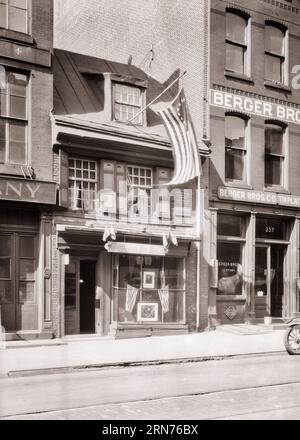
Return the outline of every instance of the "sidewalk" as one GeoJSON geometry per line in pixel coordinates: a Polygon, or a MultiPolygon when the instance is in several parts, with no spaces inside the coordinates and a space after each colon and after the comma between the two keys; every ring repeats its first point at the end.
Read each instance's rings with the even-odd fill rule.
{"type": "Polygon", "coordinates": [[[283,340],[284,330],[268,331],[253,335],[245,335],[231,333],[222,330],[186,335],[118,340],[95,338],[75,341],[63,340],[50,341],[42,346],[29,346],[25,347],[21,345],[17,348],[10,347],[0,351],[0,376],[12,376],[38,374],[67,371],[77,368],[84,368],[116,366],[125,366],[129,364],[173,361],[198,360],[216,358],[229,356],[273,353],[285,351],[283,340]]]}

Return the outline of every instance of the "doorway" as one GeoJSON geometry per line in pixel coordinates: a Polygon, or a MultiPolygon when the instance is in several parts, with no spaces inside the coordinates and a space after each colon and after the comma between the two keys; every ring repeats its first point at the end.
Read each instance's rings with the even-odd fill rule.
{"type": "Polygon", "coordinates": [[[80,324],[80,334],[88,334],[95,333],[95,275],[96,265],[94,261],[81,261],[80,264],[80,324]]]}
{"type": "Polygon", "coordinates": [[[275,244],[263,244],[261,245],[256,245],[255,260],[255,301],[256,317],[261,318],[265,316],[269,316],[283,318],[284,279],[284,263],[286,251],[286,246],[275,244]]]}
{"type": "Polygon", "coordinates": [[[95,332],[95,310],[96,268],[96,261],[90,260],[83,260],[75,258],[71,258],[70,263],[65,269],[65,335],[94,334],[95,332]]]}

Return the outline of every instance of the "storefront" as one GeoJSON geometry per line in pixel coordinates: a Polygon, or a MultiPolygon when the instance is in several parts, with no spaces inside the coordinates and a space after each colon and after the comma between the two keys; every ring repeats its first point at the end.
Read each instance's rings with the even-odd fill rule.
{"type": "Polygon", "coordinates": [[[12,178],[6,178],[0,177],[0,198],[1,202],[0,215],[0,323],[7,339],[34,338],[53,337],[51,292],[52,276],[51,262],[52,256],[52,219],[51,208],[56,202],[56,183],[12,178]]]}
{"type": "Polygon", "coordinates": [[[212,209],[212,219],[216,229],[215,243],[216,243],[215,268],[217,282],[211,292],[215,299],[216,318],[220,324],[234,324],[248,322],[258,322],[267,317],[282,319],[292,316],[299,312],[299,239],[300,231],[298,214],[290,210],[277,208],[276,212],[265,207],[256,205],[248,208],[240,204],[231,205],[231,210],[220,200],[218,208],[212,209]]]}
{"type": "Polygon", "coordinates": [[[113,243],[114,247],[105,246],[100,233],[90,231],[85,233],[59,234],[59,247],[61,251],[61,265],[64,276],[64,294],[62,299],[64,307],[64,335],[94,334],[103,335],[109,334],[117,338],[151,334],[184,333],[188,331],[186,306],[187,302],[186,262],[188,255],[189,243],[179,243],[178,247],[172,246],[168,251],[163,247],[162,240],[145,238],[122,237],[122,241],[113,243]]]}

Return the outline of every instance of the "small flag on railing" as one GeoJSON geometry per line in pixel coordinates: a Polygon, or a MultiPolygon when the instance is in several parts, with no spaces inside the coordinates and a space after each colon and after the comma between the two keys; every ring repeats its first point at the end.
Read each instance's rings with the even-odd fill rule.
{"type": "Polygon", "coordinates": [[[174,100],[166,105],[162,108],[163,103],[156,104],[151,106],[152,110],[160,115],[167,131],[170,141],[173,147],[173,153],[175,165],[174,177],[167,185],[178,185],[183,184],[201,175],[201,165],[199,157],[199,153],[195,135],[189,114],[189,113],[182,87],[178,94],[174,100]]]}
{"type": "Polygon", "coordinates": [[[126,295],[126,311],[130,313],[132,313],[133,310],[136,302],[138,291],[138,289],[137,289],[132,286],[128,284],[127,286],[126,295]]]}
{"type": "Polygon", "coordinates": [[[168,313],[169,311],[169,286],[167,286],[163,288],[158,290],[158,292],[160,299],[162,307],[162,309],[164,313],[168,313]]]}

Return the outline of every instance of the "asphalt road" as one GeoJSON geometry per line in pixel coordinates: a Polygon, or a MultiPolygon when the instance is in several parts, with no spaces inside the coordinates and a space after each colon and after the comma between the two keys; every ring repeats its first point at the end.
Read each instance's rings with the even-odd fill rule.
{"type": "Polygon", "coordinates": [[[169,420],[191,419],[195,420],[208,419],[300,419],[300,357],[292,357],[284,354],[268,356],[227,359],[229,360],[154,366],[134,367],[54,375],[0,379],[0,418],[29,419],[51,419],[148,420],[162,419],[169,420]]]}

